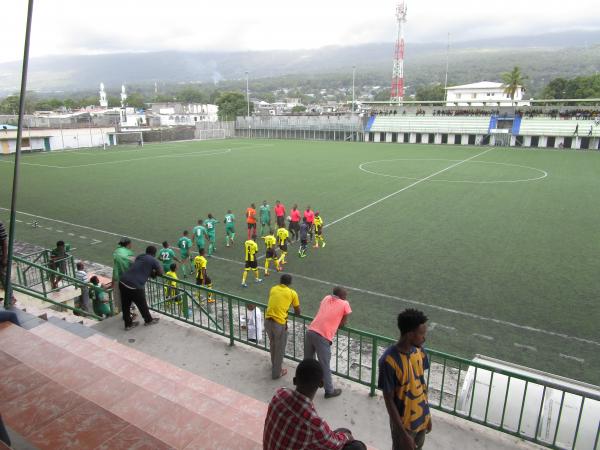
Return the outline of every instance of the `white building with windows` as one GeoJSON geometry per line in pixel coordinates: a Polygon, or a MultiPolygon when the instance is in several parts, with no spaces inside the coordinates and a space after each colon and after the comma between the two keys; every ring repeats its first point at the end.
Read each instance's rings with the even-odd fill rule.
{"type": "Polygon", "coordinates": [[[447,93],[446,106],[529,106],[530,102],[523,99],[524,90],[522,86],[519,86],[515,94],[514,101],[505,92],[505,84],[496,82],[482,81],[482,82],[450,87],[446,89],[447,93]]]}

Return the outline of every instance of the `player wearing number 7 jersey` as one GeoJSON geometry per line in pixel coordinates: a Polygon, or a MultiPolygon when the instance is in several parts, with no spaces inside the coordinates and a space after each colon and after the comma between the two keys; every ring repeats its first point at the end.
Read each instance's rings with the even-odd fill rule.
{"type": "Polygon", "coordinates": [[[225,242],[227,247],[233,245],[235,236],[235,217],[231,210],[228,210],[226,215],[224,219],[225,227],[226,238],[225,242]]]}
{"type": "Polygon", "coordinates": [[[180,250],[181,260],[181,269],[183,273],[183,277],[187,279],[187,275],[193,273],[190,262],[190,254],[189,254],[192,244],[192,240],[188,236],[188,230],[184,230],[182,237],[179,238],[177,245],[180,250]]]}

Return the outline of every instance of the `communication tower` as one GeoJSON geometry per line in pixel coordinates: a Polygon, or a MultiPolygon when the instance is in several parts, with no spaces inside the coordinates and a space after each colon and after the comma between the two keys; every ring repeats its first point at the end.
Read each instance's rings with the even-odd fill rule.
{"type": "Polygon", "coordinates": [[[405,1],[398,2],[396,9],[396,18],[398,26],[397,31],[397,37],[395,49],[392,80],[391,91],[391,101],[399,102],[403,100],[404,94],[404,72],[403,68],[404,62],[404,51],[405,47],[404,38],[404,23],[406,23],[407,7],[405,1]]]}

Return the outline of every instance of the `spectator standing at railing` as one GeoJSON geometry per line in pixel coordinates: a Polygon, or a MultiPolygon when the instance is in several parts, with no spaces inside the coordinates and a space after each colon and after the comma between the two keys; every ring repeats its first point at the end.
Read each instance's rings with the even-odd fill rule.
{"type": "Polygon", "coordinates": [[[82,261],[76,262],[76,267],[75,278],[82,283],[81,290],[81,295],[75,305],[78,308],[82,309],[87,312],[92,312],[92,308],[90,304],[90,295],[88,284],[88,275],[86,271],[85,272],[85,267],[82,261]]]}
{"type": "Polygon", "coordinates": [[[155,246],[148,246],[145,253],[136,257],[132,265],[120,278],[119,287],[121,295],[123,314],[123,318],[125,325],[125,330],[127,331],[139,325],[139,322],[133,320],[131,314],[130,307],[133,302],[136,305],[145,321],[145,325],[151,325],[158,322],[159,318],[153,318],[150,313],[145,296],[145,285],[149,277],[155,278],[164,273],[161,265],[156,258],[157,250],[155,246]]]}
{"type": "Polygon", "coordinates": [[[363,442],[355,440],[350,430],[342,428],[332,430],[327,422],[318,415],[313,404],[314,397],[318,389],[323,386],[323,375],[321,367],[314,359],[304,359],[297,367],[293,382],[297,389],[279,388],[270,401],[264,425],[263,438],[263,450],[314,449],[342,450],[367,450],[363,442]]]}
{"type": "Polygon", "coordinates": [[[301,314],[300,304],[298,295],[295,290],[290,288],[292,281],[292,275],[285,274],[281,276],[279,284],[271,288],[268,301],[267,309],[265,315],[265,329],[269,338],[272,369],[272,379],[277,379],[287,374],[287,369],[282,368],[283,359],[286,347],[288,334],[288,329],[287,320],[290,307],[293,307],[295,314],[301,314]]]}
{"type": "Polygon", "coordinates": [[[346,299],[347,295],[347,291],[342,287],[336,286],[333,290],[332,295],[328,295],[321,301],[318,312],[308,328],[305,338],[304,358],[314,358],[315,354],[323,370],[325,394],[325,398],[332,398],[340,395],[342,390],[338,388],[334,388],[332,379],[330,366],[332,341],[339,327],[345,325],[349,316],[352,311],[349,303],[346,299]]]}
{"type": "MultiPolygon", "coordinates": [[[[66,274],[66,262],[67,256],[65,242],[61,240],[56,243],[56,247],[50,252],[50,257],[49,268],[54,271],[59,272],[62,274],[66,274]]],[[[59,283],[62,279],[62,275],[51,274],[50,278],[51,284],[52,289],[57,289],[59,283]]]]}
{"type": "Polygon", "coordinates": [[[261,342],[264,329],[263,316],[261,309],[255,305],[251,303],[247,303],[247,312],[246,314],[247,318],[246,323],[248,336],[248,340],[252,342],[257,343],[261,342]]]}
{"type": "Polygon", "coordinates": [[[407,309],[398,315],[397,323],[401,336],[397,343],[387,348],[379,360],[379,371],[378,386],[382,391],[390,422],[393,450],[413,450],[422,448],[425,440],[425,434],[431,431],[432,426],[428,403],[427,390],[424,371],[429,368],[429,362],[427,356],[422,349],[425,340],[427,329],[427,318],[421,311],[414,309],[407,309]]]}
{"type": "Polygon", "coordinates": [[[122,238],[119,242],[117,247],[113,253],[113,273],[112,277],[113,297],[113,306],[115,314],[119,313],[122,309],[120,292],[119,287],[119,282],[121,277],[130,267],[133,261],[135,255],[131,248],[132,244],[131,240],[127,238],[122,238]]]}

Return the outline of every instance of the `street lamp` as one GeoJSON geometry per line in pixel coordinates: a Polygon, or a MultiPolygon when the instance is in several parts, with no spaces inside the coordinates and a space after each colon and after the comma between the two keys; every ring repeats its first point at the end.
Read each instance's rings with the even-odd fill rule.
{"type": "Polygon", "coordinates": [[[356,68],[357,67],[353,66],[352,79],[352,113],[354,113],[355,107],[354,108],[355,100],[355,72],[356,68]]]}

